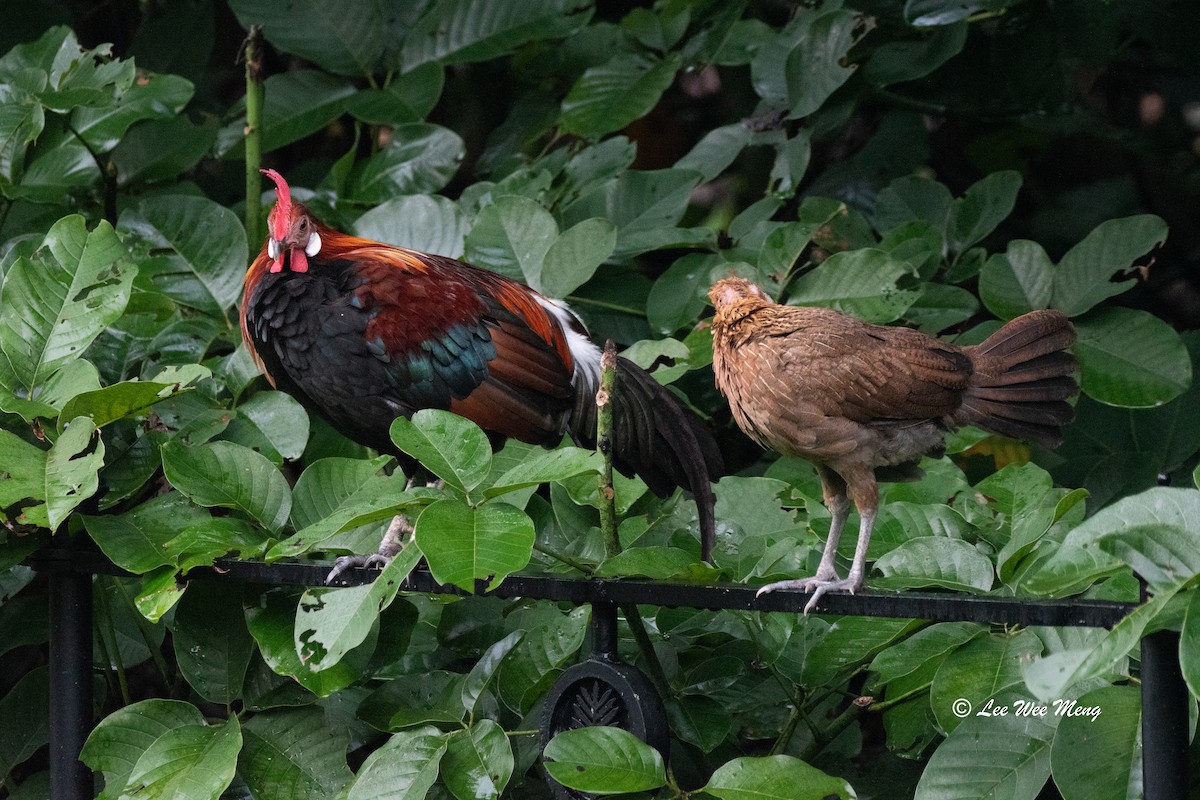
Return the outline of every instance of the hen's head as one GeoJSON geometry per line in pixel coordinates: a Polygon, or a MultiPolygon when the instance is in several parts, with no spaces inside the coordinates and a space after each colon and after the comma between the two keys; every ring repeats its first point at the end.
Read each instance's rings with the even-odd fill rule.
{"type": "Polygon", "coordinates": [[[286,262],[291,271],[303,273],[308,271],[308,258],[319,254],[322,244],[317,222],[303,205],[292,202],[288,183],[279,173],[271,169],[260,170],[276,183],[277,201],[268,216],[268,227],[267,252],[273,263],[270,268],[270,272],[281,272],[286,262]]]}
{"type": "Polygon", "coordinates": [[[757,309],[774,303],[770,297],[759,287],[746,279],[738,277],[720,279],[710,288],[708,295],[716,311],[716,321],[730,321],[742,318],[757,309]]]}

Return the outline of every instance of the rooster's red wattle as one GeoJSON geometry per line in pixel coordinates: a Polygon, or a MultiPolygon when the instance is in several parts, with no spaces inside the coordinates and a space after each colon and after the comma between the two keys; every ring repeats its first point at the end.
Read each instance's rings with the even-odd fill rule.
{"type": "MultiPolygon", "coordinates": [[[[566,432],[581,446],[594,446],[600,353],[578,318],[565,306],[503,276],[447,257],[422,253],[344,234],[325,226],[301,204],[292,201],[287,182],[274,170],[263,170],[277,185],[277,201],[269,216],[269,239],[246,273],[241,322],[244,343],[273,386],[287,392],[353,440],[386,453],[398,452],[388,436],[391,422],[426,408],[446,409],[472,420],[498,441],[506,437],[554,447],[566,432]]],[[[698,418],[642,369],[625,359],[618,359],[613,463],[624,472],[640,475],[653,492],[665,497],[678,486],[691,490],[698,504],[703,555],[707,558],[713,539],[713,498],[710,481],[722,473],[722,458],[711,435],[698,418]]]]}

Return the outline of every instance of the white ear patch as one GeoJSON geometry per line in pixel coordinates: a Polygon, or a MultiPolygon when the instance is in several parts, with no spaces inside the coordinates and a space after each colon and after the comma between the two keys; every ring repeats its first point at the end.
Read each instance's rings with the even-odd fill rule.
{"type": "Polygon", "coordinates": [[[320,251],[322,244],[321,239],[318,233],[315,230],[311,235],[305,247],[305,252],[307,256],[312,257],[316,256],[320,251]]]}
{"type": "Polygon", "coordinates": [[[268,238],[267,247],[268,256],[273,260],[277,260],[279,258],[280,250],[280,245],[279,241],[273,238],[268,238]]]}

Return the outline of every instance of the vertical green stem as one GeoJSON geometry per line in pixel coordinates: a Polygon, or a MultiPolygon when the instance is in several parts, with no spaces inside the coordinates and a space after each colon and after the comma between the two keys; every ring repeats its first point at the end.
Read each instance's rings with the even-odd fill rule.
{"type": "Polygon", "coordinates": [[[262,63],[262,42],[261,27],[252,24],[245,43],[244,57],[246,70],[245,185],[246,198],[245,217],[246,234],[252,253],[261,245],[262,234],[260,230],[262,177],[259,172],[261,165],[261,120],[263,100],[262,63]]]}
{"type": "Polygon", "coordinates": [[[596,395],[597,411],[597,448],[603,458],[603,469],[600,479],[600,525],[608,557],[622,552],[617,529],[612,467],[613,431],[613,394],[616,384],[616,352],[613,340],[607,340],[601,360],[601,372],[600,387],[596,395]]]}

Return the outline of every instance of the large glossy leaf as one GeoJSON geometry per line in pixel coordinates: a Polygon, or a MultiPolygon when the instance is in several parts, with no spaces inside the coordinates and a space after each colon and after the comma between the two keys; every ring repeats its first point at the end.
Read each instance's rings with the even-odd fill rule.
{"type": "Polygon", "coordinates": [[[858,20],[850,10],[836,9],[821,13],[816,12],[797,15],[771,39],[755,48],[751,71],[754,89],[760,97],[777,107],[786,107],[791,118],[806,116],[817,110],[852,74],[855,67],[845,63],[846,54],[853,43],[858,20]]]}
{"type": "Polygon", "coordinates": [[[463,684],[462,693],[462,703],[465,710],[472,716],[481,696],[508,656],[522,640],[525,634],[524,630],[516,630],[488,648],[468,674],[463,684]]]}
{"type": "MultiPolygon", "coordinates": [[[[1142,797],[1143,758],[1141,740],[1141,704],[1139,690],[1134,686],[1106,686],[1083,695],[1069,708],[1059,724],[1051,750],[1051,766],[1055,783],[1064,800],[1134,800],[1142,797]],[[1099,709],[1099,715],[1081,714],[1077,712],[1099,709]]],[[[1066,706],[1055,706],[1056,711],[1066,706]]]]}
{"type": "Polygon", "coordinates": [[[929,703],[942,731],[950,733],[962,722],[961,707],[955,702],[964,699],[975,709],[983,708],[987,699],[1010,687],[1022,684],[1022,666],[1042,652],[1042,641],[1028,629],[1011,635],[995,634],[978,637],[948,655],[938,668],[931,685],[929,703]]]}
{"type": "Polygon", "coordinates": [[[991,561],[973,546],[961,540],[934,536],[927,536],[906,541],[883,556],[876,563],[876,567],[886,578],[878,584],[894,588],[938,587],[964,591],[989,591],[994,581],[994,570],[991,561]]]}
{"type": "Polygon", "coordinates": [[[365,90],[353,96],[347,104],[347,110],[358,119],[371,124],[399,125],[423,121],[436,104],[442,92],[446,72],[440,64],[430,63],[421,66],[401,76],[395,78],[385,86],[365,90]]]}
{"type": "Polygon", "coordinates": [[[381,203],[398,195],[431,193],[442,189],[453,177],[465,154],[465,145],[460,135],[445,128],[425,122],[399,126],[392,130],[390,143],[374,155],[356,165],[349,178],[345,192],[346,198],[356,202],[370,204],[381,203]]]}
{"type": "Polygon", "coordinates": [[[380,614],[393,600],[400,586],[420,559],[423,553],[411,542],[387,564],[374,581],[365,585],[340,589],[307,589],[300,600],[295,627],[295,646],[303,661],[313,670],[326,669],[335,664],[349,651],[363,642],[377,623],[380,614]]]}
{"type": "Polygon", "coordinates": [[[406,73],[420,65],[433,61],[450,63],[484,61],[502,56],[528,41],[565,37],[577,30],[591,18],[591,3],[569,0],[532,0],[528,2],[495,4],[486,0],[436,0],[411,29],[401,51],[401,71],[406,73]]]}
{"type": "Polygon", "coordinates": [[[827,774],[792,756],[777,755],[765,757],[742,757],[731,760],[716,770],[703,790],[723,800],[825,800],[832,798],[852,800],[858,796],[845,780],[827,774]]]}
{"type": "Polygon", "coordinates": [[[1033,310],[1048,307],[1051,301],[1055,275],[1054,266],[1040,244],[1026,240],[1012,240],[1008,245],[1005,254],[995,254],[986,261],[980,273],[979,284],[980,297],[990,311],[1002,319],[1010,319],[1033,310]]]}
{"type": "Polygon", "coordinates": [[[103,442],[97,435],[97,427],[89,418],[79,417],[70,423],[48,452],[28,443],[8,431],[0,430],[0,483],[0,508],[18,505],[22,501],[28,501],[16,514],[13,522],[55,530],[79,504],[94,494],[99,486],[98,472],[102,465],[105,451],[103,442]]]}
{"type": "MultiPolygon", "coordinates": [[[[926,800],[960,800],[967,797],[1005,797],[1014,800],[1034,800],[1050,775],[1050,747],[1058,717],[1008,714],[1003,716],[970,716],[935,751],[917,785],[916,794],[926,800]]],[[[1028,701],[1028,697],[1016,693],[997,697],[997,704],[1007,707],[1018,700],[1028,701]]]]}
{"type": "Polygon", "coordinates": [[[75,395],[63,406],[60,418],[60,425],[79,416],[90,417],[97,427],[102,427],[118,420],[137,415],[162,400],[187,390],[194,381],[209,377],[211,373],[204,367],[192,365],[196,368],[170,374],[178,376],[179,380],[170,382],[154,381],[125,381],[75,395]]]}
{"type": "Polygon", "coordinates": [[[165,476],[175,487],[199,505],[236,509],[245,513],[272,533],[278,533],[288,518],[291,505],[291,493],[286,481],[276,468],[262,455],[246,447],[222,441],[191,447],[173,441],[161,449],[165,476]]]}
{"type": "Polygon", "coordinates": [[[498,198],[480,212],[465,242],[468,260],[520,281],[530,281],[541,276],[546,257],[559,235],[558,225],[550,214],[534,200],[519,195],[509,195],[498,198]]]}
{"type": "Polygon", "coordinates": [[[946,235],[947,246],[954,253],[962,253],[988,235],[1012,212],[1022,181],[1020,174],[1014,171],[1006,170],[992,173],[968,188],[963,197],[955,200],[951,206],[946,235]]]}
{"type": "Polygon", "coordinates": [[[354,223],[353,232],[359,236],[422,252],[458,258],[464,254],[464,239],[469,228],[467,220],[457,204],[443,197],[422,194],[393,197],[367,212],[354,223]]]}
{"type": "Polygon", "coordinates": [[[93,515],[84,516],[83,521],[89,534],[109,559],[122,568],[137,574],[148,572],[158,567],[175,564],[180,552],[167,546],[181,531],[211,521],[210,513],[192,504],[181,493],[173,492],[152,499],[130,510],[117,514],[93,515]]]}
{"type": "Polygon", "coordinates": [[[232,781],[242,740],[240,727],[235,716],[222,725],[187,725],[169,730],[156,739],[139,758],[130,774],[125,788],[126,794],[138,797],[168,800],[183,798],[190,800],[216,800],[232,781]]]}
{"type": "Polygon", "coordinates": [[[0,701],[0,718],[14,723],[19,719],[21,724],[9,724],[0,729],[0,771],[9,776],[13,768],[30,758],[49,740],[50,675],[48,667],[42,666],[33,669],[17,680],[0,701]]]}
{"type": "Polygon", "coordinates": [[[490,719],[484,719],[448,739],[448,746],[441,763],[441,776],[446,785],[458,800],[496,800],[501,796],[512,774],[514,767],[512,748],[503,729],[490,719]]]}
{"type": "Polygon", "coordinates": [[[138,285],[166,294],[180,303],[220,317],[239,297],[248,254],[246,236],[238,217],[231,211],[206,198],[189,196],[153,197],[126,210],[120,218],[119,229],[135,234],[160,252],[142,262],[138,285]]]}
{"type": "Polygon", "coordinates": [[[0,352],[0,383],[30,399],[57,369],[81,357],[87,346],[124,311],[137,269],[128,262],[128,252],[107,222],[101,222],[89,233],[81,215],[62,218],[50,228],[33,259],[19,257],[8,267],[0,293],[0,352]]]}
{"type": "Polygon", "coordinates": [[[602,468],[602,459],[596,452],[573,447],[560,447],[553,450],[538,450],[499,476],[483,493],[485,497],[494,497],[524,488],[592,472],[598,475],[602,468]]]}
{"type": "Polygon", "coordinates": [[[372,75],[388,46],[396,9],[382,0],[368,0],[347,6],[325,3],[320,0],[304,0],[284,5],[265,0],[231,0],[230,6],[244,28],[254,24],[262,26],[264,37],[277,48],[310,61],[333,73],[355,76],[372,75]]]}
{"type": "Polygon", "coordinates": [[[690,151],[675,163],[674,168],[692,170],[701,173],[703,182],[713,180],[732,164],[737,157],[753,140],[753,133],[747,125],[739,122],[712,129],[707,133],[694,145],[690,151]]]}
{"type": "Polygon", "coordinates": [[[100,797],[115,800],[121,793],[138,760],[161,736],[174,729],[203,725],[204,717],[193,704],[173,700],[151,699],[137,702],[116,710],[100,721],[89,736],[80,754],[80,760],[94,771],[104,773],[106,789],[100,797]]]}
{"type": "Polygon", "coordinates": [[[453,413],[434,409],[427,409],[417,412],[411,419],[397,418],[391,426],[391,437],[400,449],[415,458],[447,484],[465,493],[471,491],[487,477],[491,461],[491,448],[486,436],[480,428],[470,421],[453,413]]]}
{"type": "Polygon", "coordinates": [[[644,116],[657,104],[663,93],[672,83],[681,65],[681,59],[673,54],[661,60],[621,53],[603,64],[588,69],[576,82],[563,101],[560,125],[565,132],[592,139],[622,129],[635,120],[644,116]]]}
{"type": "Polygon", "coordinates": [[[871,671],[877,674],[880,682],[885,683],[902,678],[917,671],[930,662],[942,659],[985,632],[979,624],[961,622],[937,623],[917,632],[907,639],[881,652],[870,664],[871,671]]]}
{"type": "Polygon", "coordinates": [[[194,690],[207,701],[227,705],[240,698],[247,670],[253,650],[253,641],[247,629],[240,601],[240,591],[231,591],[215,582],[199,581],[190,585],[177,606],[172,625],[172,642],[180,672],[194,690]]]}
{"type": "Polygon", "coordinates": [[[446,735],[431,726],[394,734],[390,740],[367,758],[348,793],[347,800],[421,800],[438,776],[440,761],[447,748],[446,735]]]}
{"type": "Polygon", "coordinates": [[[496,678],[496,688],[505,705],[522,715],[528,712],[536,700],[546,693],[562,666],[579,650],[583,643],[590,614],[590,606],[580,606],[543,624],[532,626],[520,643],[504,661],[496,678]]]}
{"type": "Polygon", "coordinates": [[[1145,311],[1116,307],[1098,309],[1075,322],[1079,338],[1073,352],[1079,357],[1082,389],[1091,397],[1107,404],[1135,408],[1156,406],[1175,398],[1187,389],[1192,379],[1191,362],[1185,346],[1176,332],[1163,321],[1145,311]]]}
{"type": "Polygon", "coordinates": [[[471,592],[477,579],[489,579],[489,588],[493,588],[509,574],[528,565],[536,535],[532,521],[523,511],[500,501],[496,501],[473,507],[458,499],[448,498],[436,502],[424,509],[415,524],[415,539],[427,559],[431,573],[438,582],[453,584],[471,592]]]}
{"type": "Polygon", "coordinates": [[[527,280],[532,288],[552,298],[562,298],[566,297],[591,278],[598,268],[612,253],[617,241],[616,228],[608,221],[601,218],[589,218],[562,232],[549,248],[539,270],[534,275],[527,275],[527,280]]]}
{"type": "Polygon", "coordinates": [[[1135,260],[1166,240],[1167,226],[1162,219],[1153,215],[1141,215],[1106,221],[1098,226],[1064,256],[1058,266],[1055,276],[1052,305],[1071,316],[1081,315],[1106,298],[1125,292],[1133,283],[1132,279],[1118,281],[1112,280],[1116,274],[1131,269],[1135,260]]]}
{"type": "Polygon", "coordinates": [[[894,259],[880,249],[863,249],[834,254],[813,270],[803,275],[792,284],[788,300],[790,305],[820,305],[848,313],[870,322],[890,322],[899,319],[920,295],[920,291],[897,288],[897,281],[911,273],[911,267],[905,262],[894,259]]]}
{"type": "Polygon", "coordinates": [[[661,755],[654,749],[623,729],[603,726],[577,728],[558,733],[546,746],[543,755],[545,769],[550,776],[563,785],[576,790],[601,795],[646,791],[660,787],[666,782],[665,766],[661,755]]]}
{"type": "Polygon", "coordinates": [[[73,129],[93,150],[104,153],[113,149],[131,125],[142,120],[170,118],[178,114],[192,97],[194,88],[191,82],[175,75],[156,75],[150,74],[129,86],[115,103],[92,107],[76,107],[71,117],[73,129]]]}
{"type": "Polygon", "coordinates": [[[456,726],[462,723],[465,713],[462,702],[462,688],[466,678],[463,674],[435,670],[422,673],[421,681],[397,680],[386,682],[365,699],[359,713],[366,723],[381,731],[395,731],[430,723],[456,726]]]}
{"type": "Polygon", "coordinates": [[[238,771],[256,797],[272,800],[300,800],[304,798],[332,799],[353,777],[346,763],[346,751],[349,745],[349,735],[331,725],[325,713],[318,706],[299,709],[286,709],[257,714],[245,723],[243,730],[243,746],[238,761],[238,771]]]}

